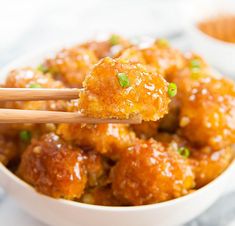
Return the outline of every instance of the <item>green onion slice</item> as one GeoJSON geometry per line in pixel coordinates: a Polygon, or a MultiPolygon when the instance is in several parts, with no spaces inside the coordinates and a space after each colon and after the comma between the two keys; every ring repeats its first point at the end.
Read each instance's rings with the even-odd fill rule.
{"type": "Polygon", "coordinates": [[[174,97],[177,93],[177,85],[174,83],[169,83],[168,90],[168,94],[170,97],[174,97]]]}
{"type": "Polygon", "coordinates": [[[26,130],[22,130],[19,135],[21,140],[26,142],[30,141],[32,136],[31,132],[26,130]]]}
{"type": "Polygon", "coordinates": [[[188,158],[190,155],[190,150],[188,148],[184,147],[180,147],[178,150],[178,153],[182,156],[186,158],[188,158]]]}
{"type": "Polygon", "coordinates": [[[36,84],[30,84],[29,88],[41,88],[41,85],[39,84],[34,83],[36,84]]]}
{"type": "Polygon", "coordinates": [[[201,65],[200,60],[196,59],[194,59],[190,61],[190,68],[193,69],[197,69],[195,68],[200,69],[201,65]]]}
{"type": "Polygon", "coordinates": [[[120,41],[120,36],[119,36],[115,34],[114,34],[110,36],[109,41],[109,42],[111,46],[118,45],[120,41]]]}
{"type": "Polygon", "coordinates": [[[38,66],[37,69],[39,71],[43,73],[47,73],[48,72],[48,68],[44,65],[42,64],[38,66]]]}
{"type": "Polygon", "coordinates": [[[118,73],[117,75],[119,82],[119,83],[121,86],[121,87],[125,88],[130,86],[130,82],[128,76],[124,73],[118,73]]]}

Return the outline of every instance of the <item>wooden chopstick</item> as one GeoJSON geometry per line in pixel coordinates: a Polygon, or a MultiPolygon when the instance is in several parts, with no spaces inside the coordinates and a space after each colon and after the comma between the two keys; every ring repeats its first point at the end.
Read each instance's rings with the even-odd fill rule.
{"type": "Polygon", "coordinates": [[[79,93],[82,89],[70,88],[57,89],[49,88],[0,88],[0,101],[17,101],[42,100],[63,100],[78,99],[79,97],[79,93]]]}
{"type": "MultiPolygon", "coordinates": [[[[107,119],[99,118],[93,118],[85,116],[78,112],[64,112],[52,111],[30,110],[8,109],[0,109],[0,123],[82,123],[91,124],[110,123],[133,124],[137,124],[141,122],[141,120],[137,118],[127,119],[119,119],[105,118],[107,119]]],[[[83,89],[72,89],[68,88],[62,89],[40,88],[0,88],[0,101],[26,101],[49,100],[62,100],[79,99],[79,92],[83,89]]]]}
{"type": "Polygon", "coordinates": [[[78,112],[65,112],[51,111],[29,110],[4,109],[0,109],[0,123],[78,123],[95,124],[108,123],[129,124],[137,124],[141,122],[142,121],[138,118],[128,119],[113,119],[93,118],[85,116],[78,112]]]}

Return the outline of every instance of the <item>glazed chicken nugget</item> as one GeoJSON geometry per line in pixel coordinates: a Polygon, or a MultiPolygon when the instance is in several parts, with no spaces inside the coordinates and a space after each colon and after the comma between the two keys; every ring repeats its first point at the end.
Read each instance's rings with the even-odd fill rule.
{"type": "Polygon", "coordinates": [[[84,89],[80,94],[79,106],[82,113],[93,117],[102,118],[112,118],[127,119],[133,117],[138,117],[146,121],[155,121],[161,118],[168,110],[168,105],[170,101],[168,94],[168,84],[161,75],[156,73],[154,74],[150,72],[143,66],[139,64],[132,64],[122,59],[113,59],[106,57],[98,63],[87,77],[84,83],[84,89]]]}
{"type": "Polygon", "coordinates": [[[112,179],[112,187],[114,195],[119,199],[131,205],[139,205],[148,204],[165,201],[171,199],[187,194],[194,185],[194,176],[190,166],[186,159],[182,157],[179,153],[166,148],[160,143],[152,139],[148,140],[149,141],[138,140],[134,146],[129,148],[125,154],[113,168],[111,179],[112,179]]]}
{"type": "Polygon", "coordinates": [[[179,152],[182,156],[187,157],[189,161],[193,171],[195,175],[195,189],[199,188],[207,184],[213,180],[221,174],[228,166],[231,162],[234,156],[234,149],[231,145],[221,149],[217,150],[213,150],[211,147],[207,146],[200,148],[194,146],[187,140],[183,137],[175,134],[161,133],[157,133],[156,140],[160,141],[165,145],[169,144],[172,150],[179,152]]]}
{"type": "Polygon", "coordinates": [[[79,124],[61,124],[56,132],[60,135],[67,141],[71,141],[84,149],[89,149],[94,150],[109,157],[113,159],[117,159],[121,155],[122,151],[133,144],[135,139],[135,134],[131,131],[127,125],[117,124],[108,124],[86,125],[86,126],[79,124]]]}
{"type": "Polygon", "coordinates": [[[188,52],[183,55],[184,59],[184,67],[180,68],[177,69],[179,70],[175,70],[174,73],[170,73],[166,75],[166,80],[169,82],[173,82],[177,84],[178,90],[178,94],[175,98],[180,98],[180,97],[185,95],[184,91],[188,91],[187,92],[191,90],[195,84],[197,84],[211,76],[215,73],[207,64],[201,57],[196,54],[189,52],[188,52]]]}
{"type": "Polygon", "coordinates": [[[208,77],[195,83],[190,91],[185,91],[180,100],[181,101],[180,114],[180,128],[182,135],[194,144],[200,147],[209,146],[216,150],[227,146],[235,142],[235,87],[234,82],[223,78],[218,78],[208,77]]]}
{"type": "MultiPolygon", "coordinates": [[[[51,75],[47,73],[45,74],[40,70],[29,67],[26,67],[13,70],[8,74],[4,87],[9,88],[64,88],[64,84],[62,82],[54,80],[51,75]]],[[[13,137],[13,139],[18,139],[21,132],[25,132],[29,133],[33,136],[38,136],[45,132],[49,132],[54,130],[56,126],[52,123],[42,124],[28,124],[30,123],[24,124],[21,123],[17,124],[0,124],[0,134],[5,135],[9,137],[13,137]]],[[[1,108],[15,109],[32,110],[44,110],[63,111],[67,109],[68,102],[59,100],[57,101],[9,101],[1,103],[1,108]]]]}
{"type": "Polygon", "coordinates": [[[121,206],[124,204],[114,196],[111,188],[109,187],[111,186],[104,186],[102,187],[98,187],[88,191],[87,190],[83,196],[82,195],[81,201],[84,203],[96,205],[109,206],[121,206]]]}
{"type": "Polygon", "coordinates": [[[87,187],[92,188],[92,187],[103,186],[109,183],[109,176],[110,166],[106,158],[105,158],[99,153],[95,151],[89,151],[87,152],[86,153],[86,167],[88,180],[87,187]]]}
{"type": "Polygon", "coordinates": [[[172,100],[169,105],[169,111],[159,122],[159,130],[161,131],[173,133],[177,131],[181,122],[182,126],[185,122],[184,118],[180,123],[180,109],[182,108],[181,103],[182,99],[188,96],[194,86],[199,84],[204,78],[205,80],[211,75],[211,70],[201,57],[193,53],[188,53],[184,54],[184,68],[179,68],[173,72],[166,75],[165,77],[168,82],[172,82],[177,85],[177,94],[172,100]]]}
{"type": "Polygon", "coordinates": [[[84,155],[81,149],[77,148],[75,149],[70,146],[62,141],[58,136],[53,133],[51,133],[42,136],[39,140],[34,140],[33,142],[22,155],[22,159],[18,171],[18,175],[27,182],[35,187],[37,191],[50,196],[57,198],[73,199],[78,198],[82,195],[87,182],[86,170],[84,165],[85,159],[84,155]]]}
{"type": "Polygon", "coordinates": [[[13,70],[8,74],[4,87],[11,88],[63,88],[64,86],[62,82],[54,80],[50,74],[45,74],[39,69],[35,69],[31,67],[23,67],[25,68],[21,68],[13,70]]]}
{"type": "Polygon", "coordinates": [[[223,148],[216,151],[214,151],[209,147],[205,147],[198,150],[191,151],[191,155],[190,159],[192,164],[195,175],[196,188],[199,188],[207,184],[213,180],[221,174],[229,165],[234,157],[234,148],[231,147],[233,146],[228,146],[223,148]]]}
{"type": "Polygon", "coordinates": [[[75,46],[75,47],[64,49],[57,53],[55,57],[46,60],[43,65],[44,68],[58,78],[65,82],[68,86],[73,87],[82,87],[82,83],[89,72],[93,66],[98,60],[95,55],[91,50],[79,46],[75,46]]]}
{"type": "Polygon", "coordinates": [[[137,63],[146,64],[146,62],[142,52],[138,47],[134,46],[127,48],[121,51],[115,55],[115,58],[118,58],[123,59],[127,61],[129,61],[133,63],[137,63]]]}
{"type": "Polygon", "coordinates": [[[142,53],[145,60],[146,64],[150,65],[155,68],[161,73],[165,75],[171,74],[178,70],[184,66],[184,59],[183,54],[179,51],[171,47],[167,40],[163,39],[158,39],[160,40],[156,40],[156,41],[152,46],[142,49],[142,53]]]}
{"type": "MultiPolygon", "coordinates": [[[[64,88],[64,86],[62,82],[54,80],[50,74],[43,74],[40,70],[34,69],[30,67],[26,67],[24,68],[16,69],[10,72],[8,76],[7,77],[4,87],[9,88],[64,88]]],[[[27,110],[65,110],[66,108],[66,102],[64,101],[10,101],[5,103],[4,104],[4,108],[29,109],[27,110]]]]}
{"type": "Polygon", "coordinates": [[[138,138],[144,139],[148,139],[157,135],[158,132],[159,122],[154,122],[150,121],[152,122],[142,122],[141,124],[131,125],[131,127],[135,133],[138,138]]]}
{"type": "Polygon", "coordinates": [[[101,59],[108,56],[112,56],[123,49],[124,49],[130,46],[130,42],[119,35],[115,34],[112,34],[107,40],[97,41],[89,41],[85,43],[84,43],[80,46],[90,50],[93,51],[98,59],[101,59]]]}

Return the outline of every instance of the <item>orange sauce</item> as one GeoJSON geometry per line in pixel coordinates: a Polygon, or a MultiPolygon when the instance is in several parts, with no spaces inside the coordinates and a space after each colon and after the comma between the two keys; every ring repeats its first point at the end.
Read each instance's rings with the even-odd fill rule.
{"type": "Polygon", "coordinates": [[[208,35],[220,40],[227,42],[234,43],[235,43],[235,15],[218,15],[220,16],[213,17],[209,19],[199,22],[198,25],[197,25],[200,30],[208,35]]]}

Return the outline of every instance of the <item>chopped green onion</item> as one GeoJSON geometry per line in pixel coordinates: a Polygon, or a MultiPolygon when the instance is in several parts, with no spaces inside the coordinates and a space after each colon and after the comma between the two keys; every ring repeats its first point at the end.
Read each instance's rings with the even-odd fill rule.
{"type": "Polygon", "coordinates": [[[30,141],[32,136],[31,132],[26,130],[22,130],[19,135],[21,140],[26,142],[30,141]]]}
{"type": "Polygon", "coordinates": [[[174,97],[177,93],[177,85],[174,83],[169,83],[168,90],[168,94],[170,97],[174,97]]]}
{"type": "Polygon", "coordinates": [[[162,47],[169,47],[169,43],[168,40],[161,38],[163,39],[159,39],[156,41],[156,45],[157,44],[162,47]]]}
{"type": "Polygon", "coordinates": [[[113,46],[119,44],[120,40],[120,36],[119,36],[115,34],[114,34],[110,36],[109,41],[110,45],[113,46]]]}
{"type": "Polygon", "coordinates": [[[190,67],[192,70],[195,69],[200,69],[201,65],[200,60],[196,59],[194,59],[190,61],[190,67]]]}
{"type": "Polygon", "coordinates": [[[37,70],[43,73],[47,73],[48,72],[48,68],[44,65],[42,64],[38,66],[37,70]]]}
{"type": "Polygon", "coordinates": [[[184,147],[180,147],[178,150],[178,153],[182,156],[186,158],[188,158],[190,155],[190,150],[188,148],[184,147]]]}
{"type": "Polygon", "coordinates": [[[196,59],[194,59],[190,61],[191,77],[193,79],[198,79],[200,78],[201,66],[200,60],[196,59]]]}
{"type": "Polygon", "coordinates": [[[30,84],[29,88],[41,88],[41,85],[39,84],[34,83],[36,84],[30,84]]]}
{"type": "Polygon", "coordinates": [[[120,87],[126,88],[124,87],[129,87],[130,85],[129,79],[127,75],[124,73],[118,73],[117,75],[119,82],[119,84],[122,86],[120,87]]]}

